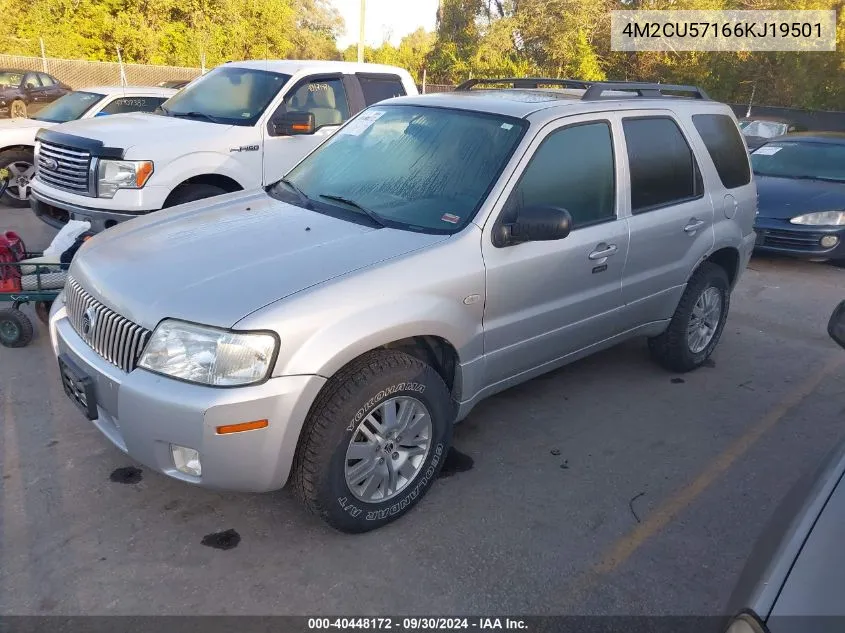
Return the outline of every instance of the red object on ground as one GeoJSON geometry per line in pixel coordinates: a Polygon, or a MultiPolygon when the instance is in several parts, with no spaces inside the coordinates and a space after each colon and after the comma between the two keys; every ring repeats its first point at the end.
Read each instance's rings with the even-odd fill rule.
{"type": "Polygon", "coordinates": [[[2,265],[16,263],[25,258],[25,247],[23,242],[17,234],[11,231],[0,234],[0,292],[17,292],[21,290],[20,279],[20,270],[18,266],[2,265]]]}

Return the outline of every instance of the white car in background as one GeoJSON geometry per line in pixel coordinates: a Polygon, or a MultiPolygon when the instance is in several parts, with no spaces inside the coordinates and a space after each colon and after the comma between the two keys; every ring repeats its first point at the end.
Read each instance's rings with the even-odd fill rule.
{"type": "Polygon", "coordinates": [[[15,207],[29,207],[30,181],[34,174],[34,157],[35,137],[39,129],[55,126],[69,121],[130,112],[151,112],[178,91],[173,89],[153,87],[98,86],[72,92],[55,101],[41,110],[34,117],[0,120],[0,169],[7,168],[11,176],[8,188],[0,199],[0,204],[15,207]]]}

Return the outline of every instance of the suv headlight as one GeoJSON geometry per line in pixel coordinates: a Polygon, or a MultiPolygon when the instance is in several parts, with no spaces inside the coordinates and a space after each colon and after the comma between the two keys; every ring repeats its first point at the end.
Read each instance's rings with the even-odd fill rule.
{"type": "Polygon", "coordinates": [[[139,361],[139,367],[171,377],[199,384],[223,387],[245,385],[263,381],[271,371],[278,345],[278,339],[274,334],[263,332],[236,332],[169,319],[161,322],[155,330],[139,361]]]}
{"type": "Polygon", "coordinates": [[[789,221],[794,224],[824,226],[838,226],[845,225],[845,211],[828,211],[822,212],[812,213],[795,217],[789,221]]]}
{"type": "Polygon", "coordinates": [[[105,198],[113,198],[118,189],[139,189],[143,187],[154,171],[154,165],[152,161],[132,161],[103,159],[98,162],[98,197],[105,198]]]}

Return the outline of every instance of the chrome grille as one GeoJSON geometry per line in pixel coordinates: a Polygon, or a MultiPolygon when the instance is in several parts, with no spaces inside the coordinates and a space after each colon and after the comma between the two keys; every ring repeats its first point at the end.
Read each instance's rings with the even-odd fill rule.
{"type": "Polygon", "coordinates": [[[77,333],[92,349],[106,360],[128,373],[135,369],[141,354],[151,334],[150,331],[121,316],[98,301],[82,288],[80,284],[72,278],[68,278],[65,289],[66,299],[66,307],[71,325],[77,333]]]}
{"type": "Polygon", "coordinates": [[[40,147],[37,168],[37,177],[45,183],[58,188],[83,195],[90,195],[89,175],[91,163],[91,156],[89,152],[42,141],[40,147]]]}

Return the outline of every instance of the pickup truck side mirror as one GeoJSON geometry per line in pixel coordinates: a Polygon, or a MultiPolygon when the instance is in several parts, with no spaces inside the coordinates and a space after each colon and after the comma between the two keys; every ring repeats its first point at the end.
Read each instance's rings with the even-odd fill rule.
{"type": "Polygon", "coordinates": [[[493,235],[493,244],[498,247],[504,247],[530,241],[551,241],[563,239],[568,236],[571,230],[573,221],[571,215],[566,209],[549,206],[532,206],[520,210],[512,223],[503,223],[496,226],[493,235]]]}
{"type": "Polygon", "coordinates": [[[828,325],[828,333],[830,337],[842,347],[845,348],[845,301],[842,301],[834,310],[830,318],[828,325]]]}
{"type": "Polygon", "coordinates": [[[275,117],[270,121],[269,132],[271,136],[282,136],[305,135],[315,134],[315,118],[313,113],[309,112],[288,112],[275,117]]]}

